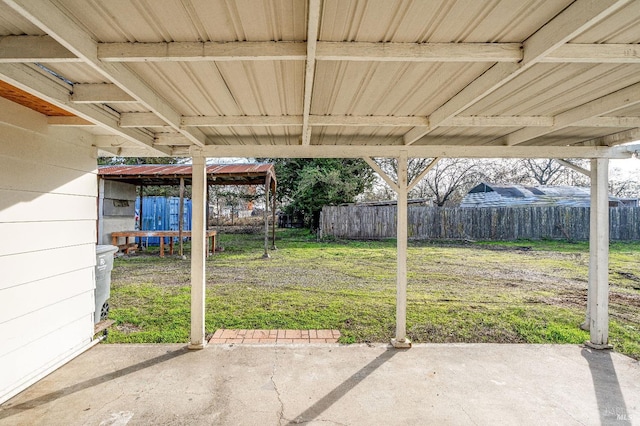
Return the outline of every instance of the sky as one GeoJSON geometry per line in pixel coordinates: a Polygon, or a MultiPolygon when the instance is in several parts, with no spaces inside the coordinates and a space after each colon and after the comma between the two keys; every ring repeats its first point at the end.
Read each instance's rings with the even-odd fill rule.
{"type": "Polygon", "coordinates": [[[611,177],[623,180],[626,179],[633,179],[637,180],[640,176],[640,158],[630,158],[632,159],[616,160],[610,160],[610,175],[611,177]]]}

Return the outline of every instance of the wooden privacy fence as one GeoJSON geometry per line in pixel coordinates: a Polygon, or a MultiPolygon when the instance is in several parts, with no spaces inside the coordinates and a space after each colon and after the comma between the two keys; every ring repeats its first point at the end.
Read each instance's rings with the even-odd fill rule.
{"type": "MultiPolygon", "coordinates": [[[[410,239],[465,239],[482,240],[557,239],[585,240],[589,239],[589,207],[515,207],[479,208],[448,208],[417,206],[408,208],[408,234],[410,239]]],[[[320,229],[323,235],[352,239],[373,239],[394,238],[396,234],[396,206],[325,206],[321,212],[320,229]]],[[[640,207],[619,207],[610,209],[610,240],[640,240],[640,207]]]]}

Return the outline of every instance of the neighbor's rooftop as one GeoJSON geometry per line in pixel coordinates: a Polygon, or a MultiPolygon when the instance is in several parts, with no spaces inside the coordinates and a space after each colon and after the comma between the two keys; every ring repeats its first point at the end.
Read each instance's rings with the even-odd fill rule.
{"type": "MultiPolygon", "coordinates": [[[[99,166],[98,175],[104,179],[113,180],[139,185],[178,185],[181,178],[188,182],[192,180],[192,165],[115,165],[113,166],[99,166]]],[[[255,163],[247,164],[207,165],[206,171],[209,184],[214,185],[264,185],[268,176],[271,185],[275,185],[276,179],[274,164],[269,163],[255,163]]]]}

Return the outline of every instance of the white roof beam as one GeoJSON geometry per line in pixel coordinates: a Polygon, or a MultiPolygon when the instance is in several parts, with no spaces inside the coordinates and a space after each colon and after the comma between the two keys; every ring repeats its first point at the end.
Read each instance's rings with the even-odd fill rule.
{"type": "Polygon", "coordinates": [[[341,126],[358,127],[362,126],[377,127],[403,127],[423,125],[428,125],[428,120],[424,117],[384,116],[321,116],[311,115],[309,121],[310,125],[315,126],[341,126]]]}
{"type": "Polygon", "coordinates": [[[524,41],[524,51],[523,60],[524,64],[536,63],[563,45],[589,29],[631,2],[633,0],[577,0],[569,6],[530,37],[524,41]]]}
{"type": "Polygon", "coordinates": [[[81,26],[52,2],[46,2],[26,0],[3,0],[7,5],[44,31],[108,80],[117,85],[165,121],[173,128],[182,133],[193,143],[203,147],[207,137],[198,129],[184,130],[180,128],[180,114],[152,88],[138,76],[123,64],[102,62],[97,56],[98,44],[81,26]]]}
{"type": "Polygon", "coordinates": [[[311,137],[311,129],[309,125],[309,119],[311,107],[315,72],[315,60],[319,21],[320,19],[320,0],[309,0],[307,31],[307,51],[305,71],[305,80],[303,104],[302,137],[302,145],[310,145],[311,137]]]}
{"type": "Polygon", "coordinates": [[[0,37],[0,63],[35,62],[45,62],[49,63],[60,62],[82,62],[82,60],[52,38],[48,36],[33,36],[21,35],[19,36],[10,36],[0,37]]]}
{"type": "Polygon", "coordinates": [[[382,178],[396,194],[399,190],[398,184],[395,182],[393,180],[372,158],[366,156],[361,158],[382,178]]]}
{"type": "Polygon", "coordinates": [[[75,103],[137,103],[137,100],[114,84],[73,84],[73,92],[71,96],[71,101],[75,103]]]}
{"type": "Polygon", "coordinates": [[[429,127],[417,127],[408,132],[403,139],[406,145],[412,144],[441,124],[445,120],[458,114],[512,80],[564,44],[595,25],[633,0],[577,0],[569,6],[530,37],[523,43],[524,47],[523,60],[519,64],[505,63],[498,63],[481,75],[431,114],[429,127]]]}
{"type": "Polygon", "coordinates": [[[483,146],[473,147],[458,145],[435,145],[423,146],[413,145],[408,147],[402,145],[390,146],[318,145],[210,145],[203,148],[203,155],[210,157],[260,157],[283,158],[331,158],[398,157],[401,150],[406,150],[410,158],[432,158],[436,157],[449,158],[620,158],[630,158],[633,154],[624,146],[611,147],[591,146],[550,146],[542,148],[534,146],[483,146]]]}
{"type": "Polygon", "coordinates": [[[502,138],[502,142],[506,145],[516,145],[547,134],[569,127],[573,126],[580,122],[624,108],[640,103],[640,82],[632,85],[564,112],[558,115],[554,119],[554,125],[550,127],[540,128],[525,128],[512,133],[502,138]]]}
{"type": "Polygon", "coordinates": [[[47,123],[49,126],[64,127],[79,127],[94,126],[96,125],[92,122],[84,119],[80,117],[74,116],[47,116],[47,123]]]}
{"type": "MultiPolygon", "coordinates": [[[[150,155],[148,150],[137,145],[133,145],[128,141],[118,136],[112,135],[102,135],[94,137],[94,146],[98,148],[99,155],[102,153],[106,152],[116,156],[127,157],[146,157],[150,155]]],[[[172,150],[168,147],[161,147],[162,151],[158,156],[163,157],[172,156],[172,150]]]]}
{"type": "Polygon", "coordinates": [[[286,126],[302,126],[302,116],[186,116],[182,118],[182,126],[187,127],[196,127],[200,126],[205,127],[263,127],[286,126]]]}
{"type": "Polygon", "coordinates": [[[640,117],[616,117],[603,116],[599,117],[593,117],[573,124],[573,126],[582,127],[600,127],[623,128],[640,127],[640,117]]]}
{"type": "Polygon", "coordinates": [[[153,113],[122,113],[120,116],[120,121],[119,123],[120,127],[125,128],[143,127],[152,128],[164,128],[169,127],[167,123],[159,117],[153,113]]]}
{"type": "MultiPolygon", "coordinates": [[[[105,62],[186,62],[209,61],[223,62],[232,61],[302,61],[306,59],[306,42],[255,42],[242,41],[238,42],[165,42],[143,43],[98,43],[98,59],[105,62]]],[[[329,42],[317,41],[315,61],[422,62],[520,62],[523,58],[523,45],[519,43],[386,43],[364,42],[329,42]]],[[[563,63],[640,63],[640,47],[636,44],[564,44],[541,58],[538,62],[563,63]]],[[[31,58],[48,62],[82,61],[49,36],[9,36],[0,40],[0,46],[8,46],[0,56],[0,61],[23,61],[31,58]]]]}
{"type": "Polygon", "coordinates": [[[131,142],[147,148],[151,148],[153,153],[160,155],[166,155],[168,150],[153,147],[153,137],[145,132],[138,129],[123,129],[118,126],[118,118],[117,114],[98,105],[86,104],[74,104],[68,99],[72,86],[67,84],[37,68],[24,64],[0,64],[0,78],[5,81],[33,95],[68,111],[85,120],[91,121],[100,127],[108,130],[131,142]]]}
{"type": "Polygon", "coordinates": [[[538,127],[545,126],[549,126],[553,125],[553,117],[531,116],[456,116],[448,119],[441,123],[441,127],[523,127],[534,126],[538,127]]]}
{"type": "MultiPolygon", "coordinates": [[[[302,126],[302,116],[291,116],[186,116],[181,119],[182,127],[251,127],[302,126]]],[[[408,116],[327,116],[309,115],[309,126],[330,127],[398,127],[425,126],[429,125],[428,119],[424,117],[408,116]]],[[[456,116],[448,119],[441,124],[442,127],[550,127],[554,125],[554,117],[536,116],[456,116]]],[[[595,117],[572,124],[581,127],[640,127],[640,117],[595,117]]],[[[166,123],[152,113],[122,113],[121,118],[121,127],[165,127],[166,123]]]]}
{"type": "Polygon", "coordinates": [[[129,147],[131,146],[131,141],[120,136],[116,135],[95,135],[93,146],[101,149],[106,148],[114,149],[118,148],[129,147]]]}
{"type": "Polygon", "coordinates": [[[428,173],[439,162],[440,158],[437,157],[432,159],[432,160],[423,170],[418,176],[414,178],[412,182],[408,185],[407,191],[411,191],[428,173]]]}
{"type": "Polygon", "coordinates": [[[305,60],[306,54],[306,43],[300,42],[253,42],[244,41],[240,42],[182,42],[138,43],[98,43],[98,59],[107,62],[162,62],[179,61],[183,62],[192,61],[244,61],[305,60]]]}
{"type": "Polygon", "coordinates": [[[558,48],[542,58],[540,62],[551,63],[623,63],[635,64],[640,63],[640,45],[636,44],[576,44],[568,43],[558,48]]]}
{"type": "Polygon", "coordinates": [[[517,43],[384,43],[362,42],[318,42],[316,54],[317,60],[340,61],[390,61],[413,62],[518,62],[522,60],[521,44],[517,43]]]}
{"type": "Polygon", "coordinates": [[[191,144],[189,140],[179,133],[160,133],[156,135],[154,146],[190,146],[191,144]]]}
{"type": "Polygon", "coordinates": [[[432,113],[429,117],[430,126],[421,127],[415,127],[404,135],[403,140],[406,145],[410,145],[414,143],[434,129],[446,120],[452,118],[478,101],[494,91],[513,78],[517,71],[521,69],[521,65],[510,63],[498,63],[474,80],[463,89],[432,113]]]}
{"type": "Polygon", "coordinates": [[[562,159],[555,159],[555,161],[564,166],[584,175],[589,176],[590,176],[590,171],[585,169],[570,162],[562,159]]]}
{"type": "Polygon", "coordinates": [[[583,143],[583,145],[588,146],[615,146],[624,144],[636,141],[640,141],[640,128],[636,128],[625,131],[592,139],[583,143]]]}

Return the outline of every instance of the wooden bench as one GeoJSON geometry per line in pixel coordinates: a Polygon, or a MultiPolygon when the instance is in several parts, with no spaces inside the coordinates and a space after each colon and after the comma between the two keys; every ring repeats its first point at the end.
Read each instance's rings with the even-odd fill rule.
{"type": "MultiPolygon", "coordinates": [[[[179,236],[179,231],[170,231],[157,230],[153,231],[120,231],[112,232],[112,245],[119,246],[118,242],[119,238],[125,238],[125,246],[130,246],[129,238],[134,237],[160,237],[160,257],[164,257],[164,239],[168,237],[170,238],[169,243],[169,254],[173,256],[174,244],[174,238],[179,236]]],[[[209,241],[207,253],[207,257],[215,252],[216,234],[217,234],[215,230],[206,230],[206,237],[209,241]]],[[[191,237],[191,231],[182,231],[182,237],[191,237]]]]}
{"type": "Polygon", "coordinates": [[[138,248],[138,244],[136,243],[128,243],[126,244],[121,244],[117,245],[118,249],[126,254],[130,254],[131,251],[135,252],[138,248]]]}

